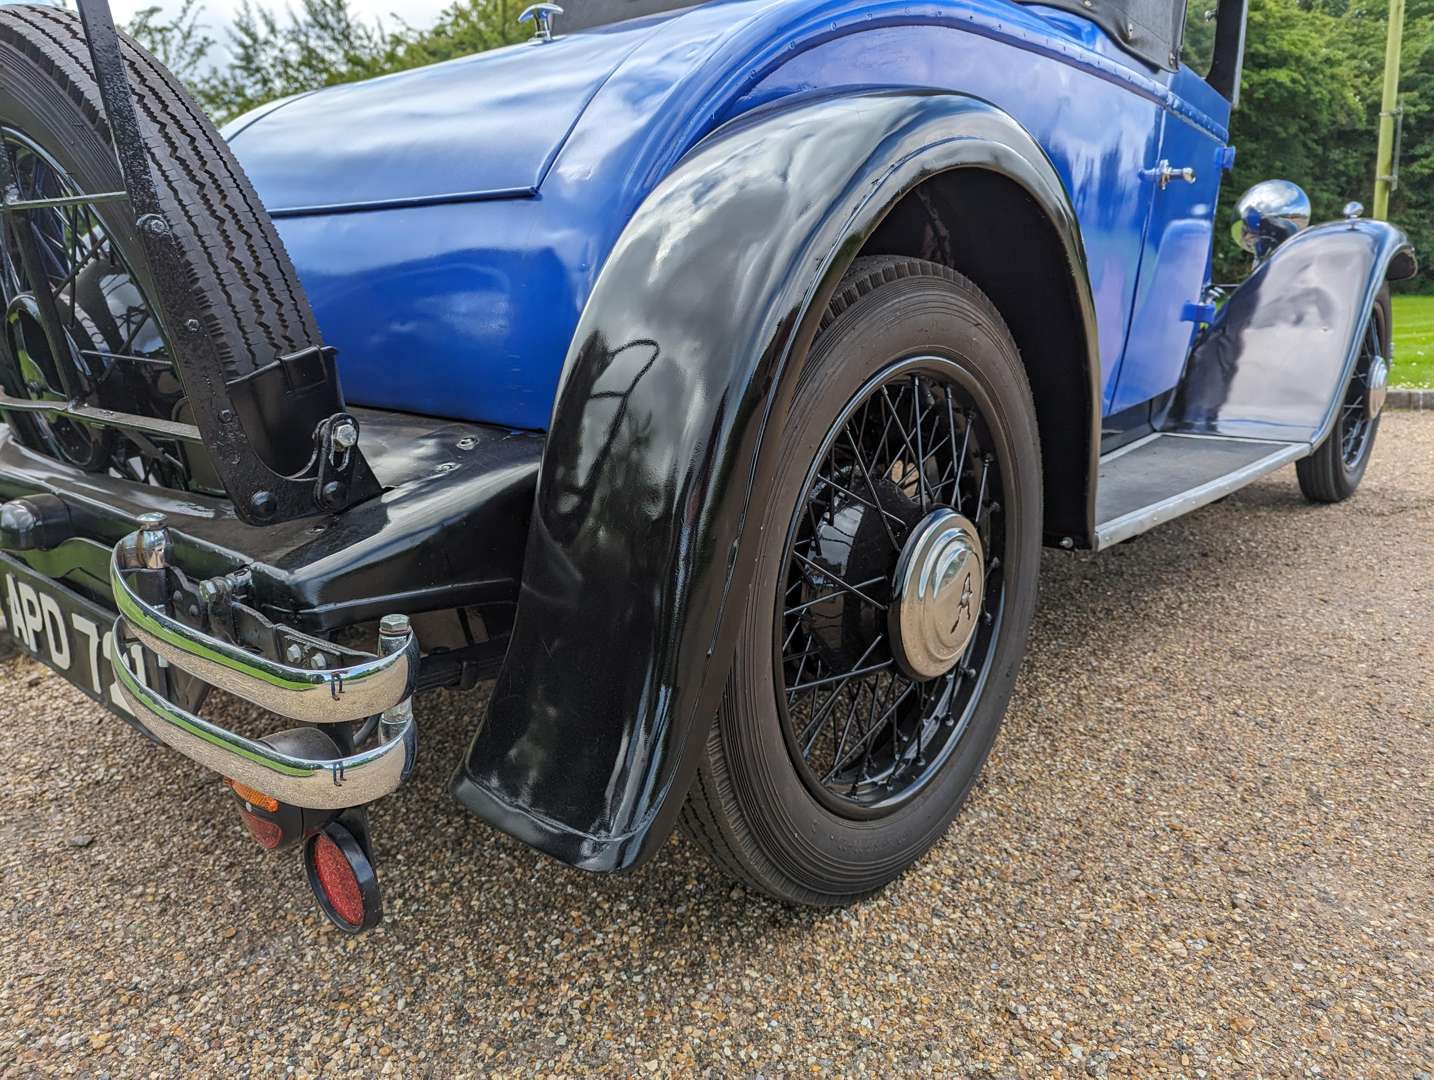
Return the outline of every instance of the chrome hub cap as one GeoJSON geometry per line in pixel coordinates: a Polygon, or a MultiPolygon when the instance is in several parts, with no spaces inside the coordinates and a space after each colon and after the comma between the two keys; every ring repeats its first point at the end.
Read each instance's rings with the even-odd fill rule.
{"type": "Polygon", "coordinates": [[[914,527],[898,562],[888,614],[889,632],[894,658],[905,673],[917,680],[929,680],[945,674],[957,664],[976,630],[983,603],[985,572],[983,547],[977,529],[968,519],[948,508],[938,508],[914,527]]]}
{"type": "Polygon", "coordinates": [[[1372,420],[1379,416],[1384,406],[1387,397],[1390,366],[1388,360],[1382,356],[1376,354],[1371,361],[1368,377],[1368,391],[1366,399],[1367,417],[1372,420]]]}

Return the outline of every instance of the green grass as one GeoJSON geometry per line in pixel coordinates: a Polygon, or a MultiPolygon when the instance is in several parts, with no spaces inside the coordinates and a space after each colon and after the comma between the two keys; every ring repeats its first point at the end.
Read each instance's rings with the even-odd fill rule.
{"type": "Polygon", "coordinates": [[[1393,297],[1394,359],[1390,382],[1395,387],[1434,388],[1434,296],[1412,295],[1397,295],[1393,297]]]}

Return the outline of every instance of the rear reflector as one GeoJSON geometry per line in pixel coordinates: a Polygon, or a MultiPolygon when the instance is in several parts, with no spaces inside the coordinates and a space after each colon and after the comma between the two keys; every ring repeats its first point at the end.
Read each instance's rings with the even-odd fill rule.
{"type": "Polygon", "coordinates": [[[272,814],[278,811],[279,803],[276,799],[230,778],[225,778],[224,783],[241,799],[255,807],[262,809],[272,814]]]}
{"type": "Polygon", "coordinates": [[[375,926],[381,917],[381,900],[375,873],[368,857],[349,830],[336,821],[309,838],[304,848],[304,861],[310,886],[321,908],[330,921],[346,932],[355,933],[375,926]]]}
{"type": "Polygon", "coordinates": [[[356,875],[341,851],[331,838],[323,833],[315,838],[314,862],[321,890],[336,914],[345,922],[357,925],[363,921],[364,908],[356,875]]]}
{"type": "Polygon", "coordinates": [[[282,844],[285,838],[283,829],[278,823],[259,816],[243,807],[239,811],[242,822],[252,837],[259,845],[267,850],[274,850],[282,844]]]}

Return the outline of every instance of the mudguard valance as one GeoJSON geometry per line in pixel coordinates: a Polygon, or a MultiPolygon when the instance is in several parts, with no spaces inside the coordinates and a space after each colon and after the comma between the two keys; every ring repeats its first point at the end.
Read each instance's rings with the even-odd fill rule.
{"type": "Polygon", "coordinates": [[[1374,300],[1385,281],[1411,277],[1417,268],[1412,247],[1402,231],[1383,221],[1356,220],[1329,223],[1305,230],[1280,246],[1234,291],[1192,350],[1168,426],[1171,430],[1317,444],[1326,436],[1354,364],[1374,300]]]}
{"type": "Polygon", "coordinates": [[[762,440],[769,419],[783,416],[819,311],[865,239],[902,195],[928,176],[954,168],[979,167],[1003,173],[1025,188],[1059,233],[1087,315],[1090,348],[1096,337],[1078,229],[1060,180],[1040,148],[1006,113],[966,96],[899,91],[788,100],[728,124],[697,146],[640,207],[600,274],[566,361],[548,436],[511,645],[486,717],[454,782],[455,794],[478,815],[552,855],[594,871],[626,868],[652,852],[674,821],[726,680],[735,620],[722,618],[747,589],[751,570],[745,511],[769,486],[774,450],[762,440]]]}

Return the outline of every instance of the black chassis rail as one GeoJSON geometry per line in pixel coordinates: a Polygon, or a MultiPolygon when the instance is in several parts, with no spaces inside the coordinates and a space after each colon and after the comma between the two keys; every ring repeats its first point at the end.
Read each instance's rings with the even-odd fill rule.
{"type": "Polygon", "coordinates": [[[91,473],[29,450],[0,427],[0,548],[112,611],[110,564],[114,545],[137,529],[141,514],[164,513],[172,541],[172,559],[187,586],[172,611],[198,626],[208,626],[271,657],[286,638],[272,633],[274,624],[310,635],[323,635],[394,612],[409,614],[477,607],[490,641],[424,657],[417,688],[470,683],[499,662],[516,601],[543,440],[538,434],[374,410],[353,409],[362,426],[364,447],[384,488],[383,494],[340,513],[262,526],[245,524],[230,502],[91,473]]]}

